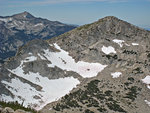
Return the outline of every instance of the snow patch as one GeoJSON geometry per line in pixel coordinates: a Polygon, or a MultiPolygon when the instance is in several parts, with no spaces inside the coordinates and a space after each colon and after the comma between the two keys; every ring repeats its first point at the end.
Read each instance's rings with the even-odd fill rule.
{"type": "Polygon", "coordinates": [[[43,56],[38,53],[38,55],[42,60],[46,60],[43,56]]]}
{"type": "Polygon", "coordinates": [[[150,76],[149,75],[147,76],[143,79],[142,78],[143,83],[148,84],[150,84],[150,76]]]}
{"type": "Polygon", "coordinates": [[[132,43],[133,46],[140,45],[137,43],[132,43]]]}
{"type": "Polygon", "coordinates": [[[34,99],[34,96],[37,96],[41,98],[41,96],[37,90],[36,92],[36,89],[28,84],[26,83],[24,83],[17,78],[13,78],[12,80],[11,78],[11,82],[3,81],[1,82],[6,85],[5,86],[14,96],[15,94],[15,98],[13,99],[12,97],[6,98],[7,97],[2,97],[4,100],[9,101],[18,101],[19,103],[23,103],[27,108],[29,104],[30,105],[32,106],[34,103],[38,103],[39,100],[38,99],[34,99]],[[19,98],[20,97],[22,98],[19,98]]]}
{"type": "Polygon", "coordinates": [[[33,56],[30,56],[26,58],[25,59],[23,62],[31,62],[37,60],[37,57],[33,56]]]}
{"type": "Polygon", "coordinates": [[[30,52],[27,54],[32,55],[32,53],[30,52]]]}
{"type": "Polygon", "coordinates": [[[150,85],[149,87],[150,83],[150,76],[149,75],[147,76],[143,79],[142,80],[143,83],[147,84],[147,88],[150,89],[150,85]]]}
{"type": "Polygon", "coordinates": [[[150,85],[147,85],[147,88],[150,89],[150,85]]]}
{"type": "Polygon", "coordinates": [[[123,74],[120,72],[114,72],[116,73],[111,73],[112,78],[117,78],[121,76],[123,74]]]}
{"type": "Polygon", "coordinates": [[[19,26],[17,21],[13,21],[14,26],[19,26]]]}
{"type": "Polygon", "coordinates": [[[38,57],[32,56],[28,56],[30,57],[27,57],[23,60],[22,60],[20,65],[19,68],[23,68],[23,64],[28,62],[32,62],[38,59],[36,58],[38,57]]]}
{"type": "Polygon", "coordinates": [[[60,48],[56,43],[54,45],[56,49],[60,50],[60,52],[52,52],[47,49],[48,50],[44,50],[45,54],[42,54],[52,63],[47,65],[49,66],[47,67],[54,67],[56,66],[62,69],[63,70],[69,71],[73,71],[77,73],[83,77],[85,78],[88,77],[86,78],[97,76],[97,74],[103,70],[107,65],[103,65],[99,63],[90,63],[82,61],[75,62],[75,61],[70,55],[69,57],[69,53],[60,48]]]}
{"type": "Polygon", "coordinates": [[[150,102],[147,100],[145,100],[146,104],[149,106],[150,106],[150,102]]]}
{"type": "Polygon", "coordinates": [[[42,109],[47,104],[57,100],[69,93],[72,89],[76,87],[76,85],[80,83],[79,80],[72,77],[70,77],[55,79],[51,80],[46,77],[41,76],[39,73],[36,73],[30,72],[26,74],[24,74],[24,72],[22,68],[22,63],[20,66],[15,69],[11,70],[7,69],[12,73],[15,74],[18,76],[23,78],[36,85],[41,87],[42,88],[41,91],[36,90],[36,89],[28,84],[24,83],[18,79],[17,78],[13,79],[11,79],[11,82],[3,81],[3,84],[5,84],[7,89],[15,95],[15,97],[14,99],[8,98],[3,97],[2,99],[8,101],[18,101],[21,105],[23,101],[24,103],[23,105],[27,107],[30,106],[35,109],[38,110],[42,109]],[[34,98],[37,97],[39,98],[34,98]]]}
{"type": "Polygon", "coordinates": [[[24,18],[28,17],[26,16],[28,15],[23,15],[24,18]]]}
{"type": "Polygon", "coordinates": [[[39,26],[43,26],[43,23],[39,23],[33,26],[35,26],[35,27],[39,26]]]}
{"type": "Polygon", "coordinates": [[[51,46],[53,46],[53,44],[48,44],[51,46]]]}
{"type": "MultiPolygon", "coordinates": [[[[39,110],[49,103],[56,101],[67,94],[80,83],[78,79],[76,79],[73,77],[68,77],[56,79],[51,80],[46,77],[44,77],[38,73],[29,72],[25,74],[23,68],[23,63],[27,62],[31,62],[37,60],[37,57],[34,56],[30,56],[21,61],[20,67],[19,65],[16,69],[10,70],[8,69],[9,71],[17,76],[25,79],[31,83],[32,83],[42,88],[40,91],[36,89],[32,86],[28,84],[22,82],[21,80],[16,77],[11,79],[11,82],[6,81],[2,81],[3,84],[5,84],[6,88],[16,96],[13,98],[5,95],[1,95],[2,99],[8,102],[11,101],[18,101],[21,105],[24,101],[23,105],[27,107],[30,106],[37,110],[39,110]]],[[[67,52],[62,49],[55,43],[53,46],[57,49],[61,51],[59,52],[52,52],[48,50],[44,50],[45,53],[41,55],[39,53],[38,56],[42,59],[46,58],[45,59],[50,61],[53,64],[49,64],[49,67],[54,67],[56,66],[66,71],[73,71],[79,74],[83,77],[92,77],[97,76],[97,74],[103,70],[107,65],[103,65],[99,63],[90,63],[82,61],[75,62],[75,61],[71,56],[70,57],[68,52],[67,52]]],[[[31,53],[28,54],[32,55],[31,53]]]]}
{"type": "Polygon", "coordinates": [[[52,108],[49,108],[49,110],[52,110],[52,108]]]}
{"type": "Polygon", "coordinates": [[[2,21],[6,23],[13,20],[11,19],[13,18],[0,18],[0,21],[2,21]]]}
{"type": "Polygon", "coordinates": [[[129,44],[125,43],[126,46],[131,46],[129,44]]]}
{"type": "Polygon", "coordinates": [[[11,102],[15,101],[14,100],[13,98],[4,94],[1,94],[0,97],[0,101],[11,102]]]}
{"type": "Polygon", "coordinates": [[[104,46],[103,45],[102,50],[105,54],[116,53],[115,49],[111,46],[106,47],[104,46]]]}
{"type": "Polygon", "coordinates": [[[123,47],[123,43],[126,41],[122,40],[115,39],[112,41],[118,44],[119,44],[120,47],[123,47]]]}

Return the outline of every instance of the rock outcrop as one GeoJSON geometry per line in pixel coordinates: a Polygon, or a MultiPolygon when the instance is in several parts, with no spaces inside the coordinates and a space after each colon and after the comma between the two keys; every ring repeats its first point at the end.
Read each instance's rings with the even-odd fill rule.
{"type": "Polygon", "coordinates": [[[13,109],[9,107],[5,107],[5,108],[0,107],[0,113],[33,113],[31,112],[27,112],[23,110],[20,109],[14,110],[13,109]]]}

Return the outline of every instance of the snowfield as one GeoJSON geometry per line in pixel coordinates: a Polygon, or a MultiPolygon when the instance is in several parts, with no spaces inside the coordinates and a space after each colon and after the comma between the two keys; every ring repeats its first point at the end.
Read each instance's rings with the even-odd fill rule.
{"type": "Polygon", "coordinates": [[[123,74],[120,72],[114,72],[116,73],[111,73],[112,78],[117,78],[121,76],[123,74]]]}
{"type": "Polygon", "coordinates": [[[10,82],[8,81],[2,81],[2,82],[6,87],[14,96],[13,98],[9,96],[4,95],[0,95],[0,99],[8,102],[11,101],[17,101],[27,107],[29,106],[37,110],[39,110],[49,103],[53,102],[59,99],[67,94],[81,82],[79,80],[74,78],[75,77],[68,77],[56,79],[50,79],[46,77],[44,77],[37,72],[38,73],[29,72],[25,74],[23,69],[24,65],[24,63],[36,61],[39,57],[42,60],[48,60],[52,63],[47,65],[50,67],[54,67],[57,66],[57,67],[62,69],[65,71],[72,71],[77,73],[83,77],[92,77],[97,76],[97,74],[103,70],[107,65],[103,65],[99,63],[90,63],[82,61],[75,62],[75,61],[70,55],[69,57],[69,53],[63,50],[55,43],[56,44],[50,45],[53,46],[60,51],[58,52],[52,52],[47,49],[48,50],[42,50],[46,53],[41,54],[37,53],[37,58],[35,55],[34,57],[32,53],[29,53],[29,57],[27,57],[23,60],[22,60],[20,64],[17,68],[12,70],[8,69],[11,73],[17,75],[18,77],[11,78],[10,82]],[[28,81],[30,83],[24,82],[19,78],[22,78],[28,81]],[[36,88],[33,85],[33,84],[37,86],[36,88]]]}
{"type": "Polygon", "coordinates": [[[57,79],[51,80],[46,77],[42,77],[39,73],[35,73],[29,72],[28,74],[24,74],[24,72],[21,67],[23,66],[19,66],[17,69],[10,71],[12,70],[8,70],[14,74],[27,80],[34,84],[35,84],[41,87],[42,88],[41,91],[36,90],[35,88],[28,84],[23,82],[17,78],[13,78],[12,77],[11,82],[3,81],[2,82],[6,87],[15,97],[13,98],[5,96],[1,96],[3,97],[0,99],[7,101],[7,102],[12,101],[18,101],[21,105],[23,102],[23,105],[27,107],[29,106],[37,110],[39,110],[43,108],[47,104],[57,100],[69,93],[72,89],[76,87],[76,85],[80,83],[79,80],[72,77],[61,78],[57,79]]]}
{"type": "Polygon", "coordinates": [[[44,50],[45,54],[43,54],[47,60],[48,59],[51,63],[52,64],[48,64],[48,67],[54,67],[56,66],[62,69],[62,70],[71,71],[78,73],[80,75],[85,78],[89,78],[92,77],[97,76],[97,74],[103,70],[107,65],[103,65],[99,63],[90,63],[82,61],[75,62],[75,61],[70,55],[69,57],[69,53],[60,48],[56,43],[54,45],[56,49],[60,50],[60,52],[52,52],[47,49],[48,50],[44,50]]]}
{"type": "Polygon", "coordinates": [[[115,49],[111,46],[106,47],[104,46],[103,45],[102,50],[103,52],[108,55],[108,54],[112,53],[116,53],[115,49]]]}

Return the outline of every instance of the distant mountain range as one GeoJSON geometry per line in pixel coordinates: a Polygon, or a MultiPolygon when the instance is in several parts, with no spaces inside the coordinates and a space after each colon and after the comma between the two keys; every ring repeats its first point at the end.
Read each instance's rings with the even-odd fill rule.
{"type": "Polygon", "coordinates": [[[145,28],[145,29],[150,31],[150,28],[145,28]]]}
{"type": "Polygon", "coordinates": [[[55,37],[61,34],[76,28],[76,26],[72,25],[63,24],[63,23],[56,21],[52,21],[45,19],[35,17],[29,13],[27,12],[23,12],[23,13],[12,15],[14,16],[8,16],[4,17],[0,16],[0,61],[1,61],[7,58],[15,55],[17,48],[23,45],[27,42],[34,39],[49,39],[53,37],[55,37]]]}
{"type": "Polygon", "coordinates": [[[21,104],[27,107],[31,107],[37,110],[40,110],[40,113],[112,113],[149,113],[150,109],[150,37],[150,31],[145,30],[112,16],[109,16],[101,19],[93,23],[81,26],[59,36],[46,40],[36,39],[29,42],[20,48],[19,48],[15,57],[11,58],[0,67],[0,100],[3,100],[7,102],[12,101],[17,101],[21,104]]]}

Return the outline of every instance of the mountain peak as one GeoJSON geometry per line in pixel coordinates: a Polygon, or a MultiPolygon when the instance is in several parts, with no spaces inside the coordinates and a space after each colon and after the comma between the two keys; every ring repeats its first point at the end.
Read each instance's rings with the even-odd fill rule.
{"type": "Polygon", "coordinates": [[[113,16],[107,16],[103,18],[101,19],[119,19],[117,17],[113,16]]]}
{"type": "Polygon", "coordinates": [[[98,22],[109,21],[120,21],[122,20],[114,16],[107,16],[103,18],[98,20],[98,22]]]}
{"type": "Polygon", "coordinates": [[[26,11],[23,12],[18,14],[13,15],[13,17],[20,19],[30,19],[35,17],[28,12],[26,11]]]}
{"type": "Polygon", "coordinates": [[[25,11],[19,14],[27,15],[31,15],[29,12],[25,11]]]}

